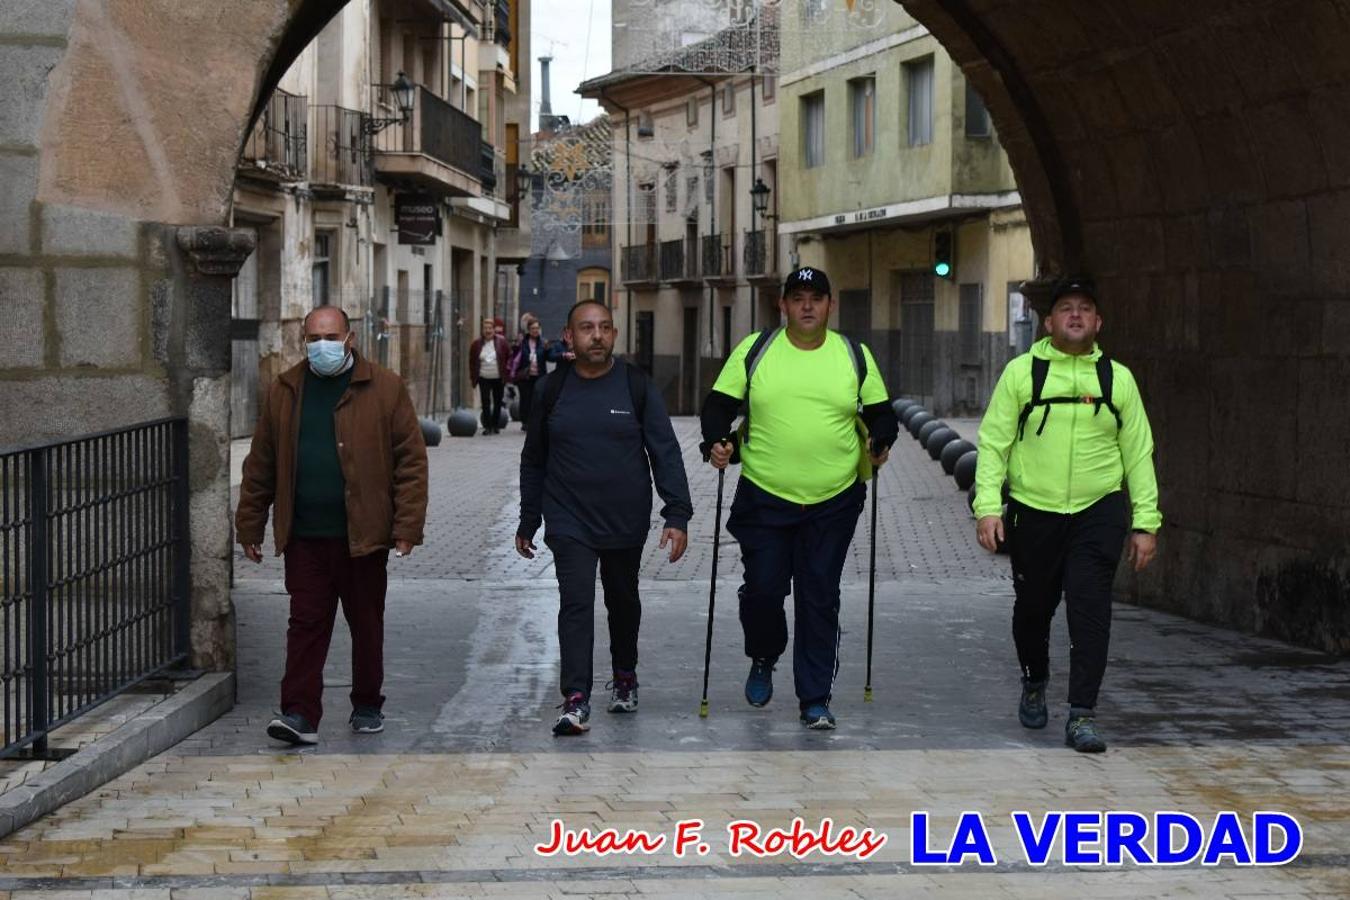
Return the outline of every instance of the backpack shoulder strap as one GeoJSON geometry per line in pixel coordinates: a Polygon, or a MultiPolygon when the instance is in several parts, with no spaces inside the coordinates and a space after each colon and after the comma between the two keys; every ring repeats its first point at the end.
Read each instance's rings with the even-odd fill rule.
{"type": "Polygon", "coordinates": [[[763,352],[774,338],[782,331],[781,327],[774,329],[766,329],[760,332],[751,346],[745,357],[746,387],[747,397],[749,392],[751,379],[763,357],[763,352]]]}
{"type": "Polygon", "coordinates": [[[569,362],[559,362],[553,372],[549,374],[544,386],[542,398],[543,414],[546,426],[548,417],[555,407],[571,367],[569,362]]]}
{"type": "Polygon", "coordinates": [[[755,372],[763,358],[764,351],[783,329],[781,326],[775,329],[766,329],[760,332],[747,352],[744,362],[745,370],[745,389],[743,399],[744,412],[740,428],[740,439],[742,443],[749,443],[750,437],[750,399],[751,385],[755,372]]]}
{"type": "MultiPolygon", "coordinates": [[[[1030,400],[1024,405],[1020,414],[1018,424],[1018,439],[1022,440],[1024,436],[1025,425],[1034,407],[1041,403],[1043,391],[1048,375],[1050,361],[1044,358],[1033,356],[1031,360],[1031,369],[1032,383],[1030,400]]],[[[1045,423],[1043,418],[1040,428],[1043,429],[1045,423]]],[[[1049,414],[1047,405],[1045,413],[1049,414]]]]}
{"type": "Polygon", "coordinates": [[[640,424],[645,412],[646,397],[648,388],[648,380],[645,372],[639,367],[628,361],[624,361],[628,389],[634,413],[640,424]]]}
{"type": "Polygon", "coordinates": [[[1103,354],[1097,361],[1096,369],[1099,385],[1099,396],[1096,402],[1096,408],[1094,415],[1104,406],[1111,411],[1116,420],[1118,431],[1122,426],[1122,419],[1117,407],[1113,404],[1113,382],[1114,378],[1112,361],[1103,354]]]}
{"type": "Polygon", "coordinates": [[[862,405],[861,393],[867,374],[867,366],[866,357],[862,349],[862,345],[850,335],[840,333],[846,343],[857,379],[857,402],[860,409],[862,405]]]}

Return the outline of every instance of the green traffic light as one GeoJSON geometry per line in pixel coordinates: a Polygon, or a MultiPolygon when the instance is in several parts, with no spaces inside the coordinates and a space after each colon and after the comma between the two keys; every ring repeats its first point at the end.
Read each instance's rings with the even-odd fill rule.
{"type": "Polygon", "coordinates": [[[951,272],[951,267],[949,263],[943,262],[937,262],[934,267],[935,274],[941,277],[947,277],[951,272]]]}

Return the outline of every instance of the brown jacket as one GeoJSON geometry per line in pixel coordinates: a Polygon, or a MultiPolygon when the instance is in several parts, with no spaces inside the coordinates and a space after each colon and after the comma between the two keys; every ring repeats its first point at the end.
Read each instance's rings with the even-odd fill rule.
{"type": "MultiPolygon", "coordinates": [[[[427,454],[419,422],[404,382],[398,375],[353,353],[352,381],[334,411],[339,459],[346,484],[349,550],[357,557],[389,548],[398,539],[421,545],[428,493],[427,454]]],[[[298,449],[301,398],[307,364],[305,360],[280,375],[268,391],[243,468],[243,477],[236,517],[237,540],[243,544],[262,544],[269,507],[274,507],[273,529],[277,555],[286,551],[293,519],[295,468],[298,449]]]]}

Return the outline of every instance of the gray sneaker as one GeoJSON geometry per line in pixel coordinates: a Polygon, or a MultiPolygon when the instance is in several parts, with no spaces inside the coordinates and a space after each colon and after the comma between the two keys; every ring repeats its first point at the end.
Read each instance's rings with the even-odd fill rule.
{"type": "Polygon", "coordinates": [[[1045,728],[1048,722],[1048,713],[1045,696],[1046,680],[1034,681],[1024,677],[1022,681],[1022,693],[1018,708],[1018,715],[1020,723],[1025,727],[1031,729],[1038,729],[1045,728]]]}
{"type": "Polygon", "coordinates": [[[267,727],[268,737],[295,745],[317,745],[318,739],[316,728],[312,725],[299,713],[279,714],[267,727]]]}
{"type": "Polygon", "coordinates": [[[1087,715],[1071,715],[1066,724],[1065,744],[1080,753],[1100,753],[1105,751],[1106,745],[1097,728],[1094,717],[1087,715]]]}
{"type": "Polygon", "coordinates": [[[382,732],[384,728],[382,711],[365,707],[356,707],[348,720],[354,733],[370,734],[382,732]]]}
{"type": "Polygon", "coordinates": [[[572,692],[560,707],[564,710],[554,725],[552,731],[555,736],[579,735],[589,731],[590,704],[587,697],[579,692],[572,692]]]}

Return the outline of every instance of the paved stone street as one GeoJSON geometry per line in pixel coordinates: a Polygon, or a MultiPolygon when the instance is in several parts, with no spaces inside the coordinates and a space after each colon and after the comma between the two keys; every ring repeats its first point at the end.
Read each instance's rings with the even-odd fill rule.
{"type": "MultiPolygon", "coordinates": [[[[359,737],[347,732],[349,639],[339,626],[326,673],[326,715],[318,748],[293,753],[262,734],[276,702],[287,610],[278,559],[256,566],[236,558],[240,694],[236,709],[174,749],[0,843],[0,893],[121,897],[609,896],[750,897],[811,894],[818,897],[1349,896],[1350,662],[1118,604],[1110,667],[1100,712],[1111,750],[1101,757],[1080,757],[1061,747],[1064,706],[1056,703],[1048,730],[1030,733],[1016,723],[1017,679],[1008,626],[1012,603],[1006,560],[978,549],[964,496],[905,434],[879,481],[874,702],[864,703],[868,532],[865,512],[846,573],[842,662],[834,706],[841,727],[834,733],[807,733],[796,722],[788,658],[778,667],[776,699],[766,709],[749,709],[740,694],[746,667],[734,604],[739,567],[735,543],[722,535],[709,719],[698,719],[717,477],[696,459],[696,422],[679,420],[696,510],[688,558],[671,566],[651,542],[643,571],[642,712],[629,718],[596,713],[587,737],[554,740],[549,731],[557,698],[556,593],[549,555],[525,562],[512,551],[520,432],[445,442],[431,450],[432,498],[426,547],[390,564],[385,734],[359,737]],[[1030,866],[1015,841],[1010,811],[1185,810],[1208,824],[1220,810],[1291,812],[1306,829],[1301,857],[1279,869],[1030,866]],[[883,830],[890,842],[867,863],[816,855],[754,860],[729,854],[725,826],[740,817],[786,827],[794,817],[883,830]],[[708,855],[546,858],[532,852],[558,817],[574,828],[644,829],[671,835],[680,819],[702,818],[708,855]],[[910,862],[910,812],[932,813],[932,845],[945,847],[961,811],[984,812],[998,864],[926,869],[910,862]]],[[[1062,700],[1068,644],[1060,615],[1054,636],[1052,698],[1062,700]]],[[[976,422],[956,421],[958,431],[973,439],[976,422]]],[[[597,674],[606,671],[603,637],[597,651],[597,674]]]]}

